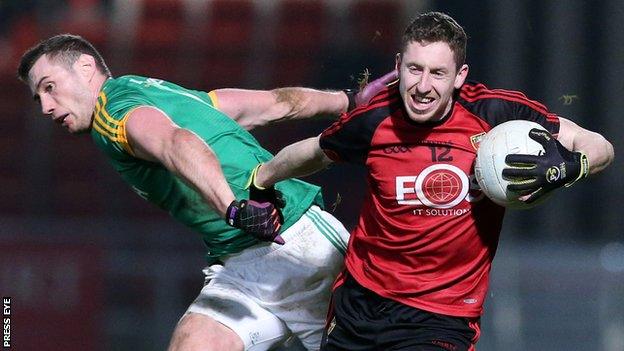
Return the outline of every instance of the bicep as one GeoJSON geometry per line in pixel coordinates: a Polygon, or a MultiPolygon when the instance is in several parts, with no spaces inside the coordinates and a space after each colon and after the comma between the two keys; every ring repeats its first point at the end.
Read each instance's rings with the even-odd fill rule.
{"type": "MultiPolygon", "coordinates": [[[[279,109],[277,102],[273,93],[268,91],[237,89],[218,89],[210,92],[214,104],[217,109],[222,112],[235,121],[244,128],[248,130],[252,129],[257,126],[266,124],[269,111],[279,109]]],[[[272,114],[278,115],[281,111],[276,111],[272,114]]]]}
{"type": "Polygon", "coordinates": [[[125,125],[128,142],[136,157],[150,161],[154,161],[163,162],[169,146],[170,147],[175,132],[179,129],[165,113],[156,108],[145,106],[134,109],[128,116],[125,125]]]}
{"type": "Polygon", "coordinates": [[[321,115],[337,116],[346,110],[348,103],[346,95],[342,92],[322,91],[314,89],[298,87],[280,88],[268,91],[235,89],[225,89],[213,90],[210,94],[216,107],[235,121],[244,128],[248,130],[274,122],[286,120],[310,118],[321,115]]]}

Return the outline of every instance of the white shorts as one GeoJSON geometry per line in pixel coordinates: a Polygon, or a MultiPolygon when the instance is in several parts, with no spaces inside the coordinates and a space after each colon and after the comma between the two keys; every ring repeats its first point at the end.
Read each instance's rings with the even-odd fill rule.
{"type": "Polygon", "coordinates": [[[319,350],[332,285],[336,276],[343,268],[343,260],[349,235],[346,229],[335,217],[313,205],[297,222],[281,234],[286,243],[282,246],[274,243],[261,243],[224,259],[224,265],[213,265],[204,269],[207,283],[187,311],[207,315],[227,326],[239,335],[245,345],[245,350],[261,351],[282,343],[293,333],[308,350],[319,350]]]}

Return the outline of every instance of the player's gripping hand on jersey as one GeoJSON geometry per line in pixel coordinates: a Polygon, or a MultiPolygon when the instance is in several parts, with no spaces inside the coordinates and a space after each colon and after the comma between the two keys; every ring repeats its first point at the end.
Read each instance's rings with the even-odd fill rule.
{"type": "Polygon", "coordinates": [[[248,181],[246,185],[245,189],[249,189],[249,199],[259,202],[269,202],[275,205],[279,209],[283,209],[286,203],[281,192],[275,189],[274,185],[266,187],[262,187],[257,184],[256,179],[257,173],[259,169],[262,165],[260,162],[252,171],[248,181]]]}
{"type": "Polygon", "coordinates": [[[555,138],[548,132],[533,128],[529,133],[530,137],[541,144],[545,150],[542,155],[510,154],[506,156],[505,162],[511,167],[503,169],[502,175],[512,182],[507,186],[508,190],[527,195],[525,201],[530,204],[554,189],[564,186],[568,187],[589,174],[589,167],[587,158],[585,154],[568,150],[555,138]]]}
{"type": "Polygon", "coordinates": [[[283,220],[281,213],[271,202],[259,202],[252,200],[244,200],[238,201],[234,200],[228,207],[226,213],[226,222],[231,226],[238,228],[262,241],[271,241],[282,245],[285,243],[279,233],[283,220]]]}
{"type": "Polygon", "coordinates": [[[359,90],[347,89],[344,91],[348,98],[349,102],[348,111],[350,111],[357,107],[368,104],[373,97],[385,88],[389,84],[398,79],[398,70],[394,70],[370,82],[362,84],[363,85],[359,90]]]}

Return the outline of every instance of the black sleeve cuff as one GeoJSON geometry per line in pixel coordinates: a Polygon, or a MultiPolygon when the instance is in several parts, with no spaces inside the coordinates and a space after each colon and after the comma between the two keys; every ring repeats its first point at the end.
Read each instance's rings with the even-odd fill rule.
{"type": "Polygon", "coordinates": [[[353,89],[344,89],[343,91],[346,95],[348,99],[348,107],[347,112],[352,111],[356,106],[356,102],[355,97],[357,93],[357,91],[353,89]]]}

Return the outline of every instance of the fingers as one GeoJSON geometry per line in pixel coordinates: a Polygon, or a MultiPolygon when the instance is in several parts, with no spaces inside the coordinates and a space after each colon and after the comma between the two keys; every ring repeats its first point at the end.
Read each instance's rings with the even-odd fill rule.
{"type": "Polygon", "coordinates": [[[390,83],[398,79],[398,71],[394,70],[383,76],[372,81],[364,86],[360,90],[355,96],[355,102],[356,106],[360,106],[368,103],[372,98],[386,87],[390,83]]]}
{"type": "Polygon", "coordinates": [[[505,168],[502,172],[503,178],[510,181],[507,187],[507,190],[513,192],[521,194],[525,194],[534,191],[537,185],[537,180],[539,175],[536,169],[520,168],[505,168]]]}
{"type": "Polygon", "coordinates": [[[278,209],[274,209],[272,213],[273,221],[273,233],[276,234],[273,238],[273,240],[272,241],[280,245],[284,245],[285,243],[284,239],[278,234],[281,228],[283,222],[283,218],[280,211],[278,209]]]}
{"type": "Polygon", "coordinates": [[[283,193],[281,191],[274,189],[275,197],[275,206],[281,209],[285,207],[286,203],[284,199],[283,193]]]}
{"type": "Polygon", "coordinates": [[[511,166],[522,167],[526,168],[530,167],[534,167],[538,163],[541,158],[540,156],[525,154],[510,154],[505,157],[505,163],[511,166]]]}
{"type": "Polygon", "coordinates": [[[502,171],[502,175],[504,179],[513,181],[514,180],[519,180],[532,179],[537,177],[540,175],[536,168],[504,168],[502,171]]]}
{"type": "MultiPolygon", "coordinates": [[[[263,209],[269,208],[270,207],[274,207],[272,203],[264,201],[260,202],[255,200],[248,199],[250,200],[246,200],[247,206],[252,206],[256,208],[263,209]]],[[[240,201],[242,202],[245,201],[245,200],[240,201]]]]}
{"type": "Polygon", "coordinates": [[[280,245],[284,245],[285,243],[284,239],[278,234],[278,236],[277,234],[273,240],[273,242],[274,242],[280,245]]]}
{"type": "Polygon", "coordinates": [[[536,201],[542,197],[542,196],[548,192],[548,190],[544,188],[539,188],[539,189],[532,193],[530,195],[526,200],[525,202],[530,204],[536,201]]]}
{"type": "Polygon", "coordinates": [[[398,79],[398,71],[395,69],[374,81],[379,81],[379,82],[384,84],[388,84],[398,79]]]}
{"type": "Polygon", "coordinates": [[[281,225],[283,222],[283,217],[281,213],[278,209],[274,207],[272,212],[271,214],[271,218],[273,218],[274,223],[281,225]]]}
{"type": "Polygon", "coordinates": [[[528,181],[517,182],[513,182],[507,185],[507,190],[513,192],[521,194],[524,194],[529,193],[536,190],[537,183],[533,180],[526,180],[528,181]]]}
{"type": "Polygon", "coordinates": [[[534,128],[529,131],[529,137],[539,143],[546,149],[549,144],[553,138],[551,134],[547,131],[534,128]]]}

